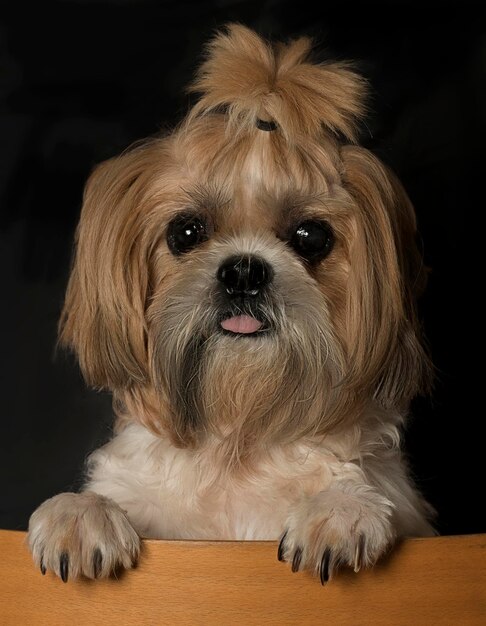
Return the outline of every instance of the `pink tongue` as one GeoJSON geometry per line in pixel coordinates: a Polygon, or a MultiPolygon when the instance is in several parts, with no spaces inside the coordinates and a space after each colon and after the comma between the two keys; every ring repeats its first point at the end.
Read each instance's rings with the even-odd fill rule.
{"type": "Polygon", "coordinates": [[[239,315],[223,320],[221,323],[222,328],[228,331],[235,333],[249,334],[255,332],[261,328],[262,324],[263,323],[250,316],[246,315],[239,315]]]}

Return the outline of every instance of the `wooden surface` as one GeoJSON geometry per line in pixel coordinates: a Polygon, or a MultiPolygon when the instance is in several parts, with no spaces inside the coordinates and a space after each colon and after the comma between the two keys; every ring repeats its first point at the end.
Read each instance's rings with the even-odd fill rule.
{"type": "Polygon", "coordinates": [[[222,626],[238,624],[253,625],[374,625],[450,626],[486,625],[486,535],[476,535],[407,540],[374,569],[356,574],[350,571],[340,573],[325,587],[307,573],[291,573],[287,564],[279,563],[276,558],[277,544],[272,542],[203,542],[145,541],[142,559],[136,569],[125,573],[118,579],[64,583],[50,572],[44,577],[31,561],[25,542],[25,533],[0,530],[0,625],[5,626],[53,626],[170,625],[189,624],[222,626]]]}

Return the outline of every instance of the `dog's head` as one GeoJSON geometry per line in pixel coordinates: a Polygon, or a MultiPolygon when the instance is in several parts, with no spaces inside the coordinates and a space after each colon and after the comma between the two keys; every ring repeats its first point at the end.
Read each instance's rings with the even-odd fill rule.
{"type": "Polygon", "coordinates": [[[193,87],[201,97],[180,126],[171,135],[152,139],[97,167],[87,184],[77,236],[77,248],[60,327],[61,342],[75,350],[88,383],[113,390],[118,411],[140,420],[154,431],[166,430],[179,445],[194,445],[209,433],[232,438],[240,445],[318,435],[358,418],[366,403],[403,407],[421,387],[428,364],[418,338],[414,300],[423,283],[422,265],[415,246],[415,218],[411,204],[395,176],[368,151],[355,145],[355,128],[364,112],[365,83],[348,65],[340,63],[313,64],[308,60],[311,42],[303,37],[286,45],[271,45],[243,26],[231,25],[213,39],[193,87]]]}

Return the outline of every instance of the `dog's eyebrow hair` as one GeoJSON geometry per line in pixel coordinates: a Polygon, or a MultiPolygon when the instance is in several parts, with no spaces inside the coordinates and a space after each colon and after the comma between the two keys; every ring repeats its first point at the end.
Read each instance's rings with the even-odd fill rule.
{"type": "Polygon", "coordinates": [[[197,208],[203,209],[211,211],[216,211],[226,205],[230,202],[230,197],[221,189],[215,186],[198,183],[193,188],[183,188],[190,202],[197,208]]]}
{"type": "Polygon", "coordinates": [[[297,191],[293,192],[290,192],[277,201],[280,208],[280,210],[284,215],[297,214],[304,211],[310,207],[315,207],[316,205],[320,207],[325,206],[329,199],[329,195],[325,193],[306,194],[297,191]]]}

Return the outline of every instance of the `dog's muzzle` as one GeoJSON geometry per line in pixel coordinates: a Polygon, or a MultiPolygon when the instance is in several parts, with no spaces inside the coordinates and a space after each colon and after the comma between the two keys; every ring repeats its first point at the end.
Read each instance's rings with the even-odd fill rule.
{"type": "Polygon", "coordinates": [[[220,322],[221,328],[228,333],[240,335],[252,335],[265,329],[265,322],[260,313],[258,303],[266,287],[271,283],[273,276],[272,268],[266,261],[259,257],[247,254],[230,257],[223,262],[217,272],[217,278],[224,293],[225,299],[228,304],[228,309],[224,314],[220,322]]]}

